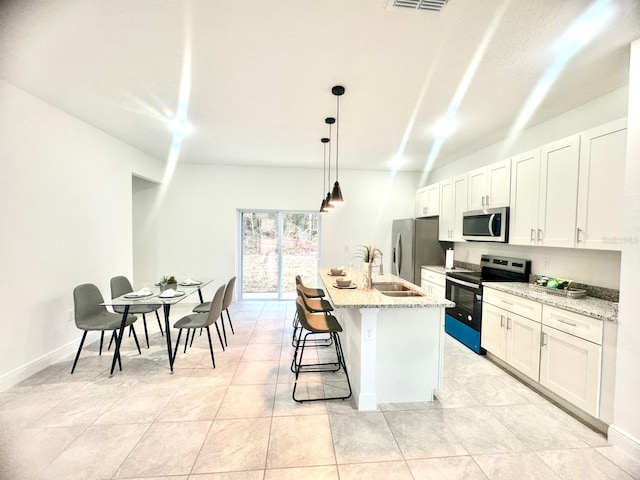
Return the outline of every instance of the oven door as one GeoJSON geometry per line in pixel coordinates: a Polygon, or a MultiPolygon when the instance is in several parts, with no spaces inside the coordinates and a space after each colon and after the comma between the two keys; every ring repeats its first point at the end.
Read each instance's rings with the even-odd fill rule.
{"type": "Polygon", "coordinates": [[[457,306],[446,309],[446,313],[466,325],[477,331],[481,331],[482,297],[482,289],[481,285],[447,276],[446,281],[446,298],[454,302],[457,306]]]}

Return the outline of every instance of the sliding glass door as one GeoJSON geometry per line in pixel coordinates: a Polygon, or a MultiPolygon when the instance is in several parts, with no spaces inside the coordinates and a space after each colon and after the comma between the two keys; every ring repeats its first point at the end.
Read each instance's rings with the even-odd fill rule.
{"type": "Polygon", "coordinates": [[[241,299],[272,299],[295,298],[295,276],[300,275],[305,283],[315,284],[319,259],[319,214],[314,212],[262,211],[240,211],[241,262],[241,299]]]}

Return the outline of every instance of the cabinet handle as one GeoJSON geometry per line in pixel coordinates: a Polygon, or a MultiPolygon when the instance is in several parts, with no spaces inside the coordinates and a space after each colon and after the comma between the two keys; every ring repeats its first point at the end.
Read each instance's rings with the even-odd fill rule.
{"type": "Polygon", "coordinates": [[[502,314],[500,317],[500,327],[502,328],[504,325],[504,317],[502,314]]]}
{"type": "Polygon", "coordinates": [[[511,328],[511,322],[512,322],[511,318],[507,317],[507,322],[506,326],[507,330],[510,330],[511,328]]]}
{"type": "Polygon", "coordinates": [[[557,321],[564,324],[574,327],[577,327],[577,325],[576,323],[572,323],[568,321],[558,318],[557,321]]]}
{"type": "Polygon", "coordinates": [[[485,197],[483,194],[481,197],[481,203],[484,208],[485,205],[485,197]]]}
{"type": "Polygon", "coordinates": [[[579,227],[577,227],[576,239],[576,243],[580,243],[581,242],[580,237],[580,233],[581,235],[582,229],[579,227]]]}
{"type": "Polygon", "coordinates": [[[546,333],[545,332],[541,332],[541,347],[542,347],[546,346],[545,337],[546,333]]]}
{"type": "Polygon", "coordinates": [[[534,241],[536,240],[535,233],[535,229],[533,228],[531,228],[530,241],[534,241]]]}
{"type": "Polygon", "coordinates": [[[512,306],[513,304],[513,303],[503,299],[500,299],[501,302],[512,306]]]}
{"type": "Polygon", "coordinates": [[[427,213],[428,207],[424,206],[423,205],[422,213],[425,214],[427,213]]]}
{"type": "Polygon", "coordinates": [[[538,229],[538,232],[537,239],[539,242],[542,241],[542,237],[543,233],[542,229],[538,229]]]}
{"type": "Polygon", "coordinates": [[[489,195],[487,195],[485,196],[486,200],[486,206],[489,206],[489,195]]]}

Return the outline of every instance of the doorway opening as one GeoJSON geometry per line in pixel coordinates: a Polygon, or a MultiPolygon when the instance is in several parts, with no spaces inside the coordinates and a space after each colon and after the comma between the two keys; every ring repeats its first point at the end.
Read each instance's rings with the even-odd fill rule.
{"type": "Polygon", "coordinates": [[[240,210],[239,214],[240,236],[240,280],[239,296],[243,299],[290,299],[296,297],[295,275],[300,275],[304,283],[315,284],[320,257],[319,241],[320,213],[306,211],[240,210]]]}

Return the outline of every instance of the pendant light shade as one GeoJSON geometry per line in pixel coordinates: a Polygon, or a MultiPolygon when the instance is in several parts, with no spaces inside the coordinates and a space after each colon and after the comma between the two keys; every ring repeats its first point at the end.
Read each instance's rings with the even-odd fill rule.
{"type": "MultiPolygon", "coordinates": [[[[326,170],[326,157],[327,145],[331,139],[327,138],[322,138],[321,141],[323,144],[324,151],[323,154],[323,195],[325,190],[326,184],[325,180],[326,180],[325,174],[326,170]]],[[[330,211],[327,207],[327,200],[323,197],[320,209],[320,213],[326,213],[330,211]]]]}
{"type": "Polygon", "coordinates": [[[344,201],[338,177],[339,173],[339,168],[338,164],[339,160],[339,98],[344,94],[345,90],[343,86],[334,86],[332,89],[332,94],[336,96],[337,105],[336,114],[336,118],[337,122],[336,127],[336,180],[333,186],[330,203],[334,206],[340,206],[344,201]]]}
{"type": "MultiPolygon", "coordinates": [[[[324,199],[326,211],[330,211],[335,208],[332,202],[331,185],[331,149],[329,144],[328,167],[328,191],[325,200],[324,199]]],[[[336,119],[332,117],[325,118],[325,123],[329,125],[329,137],[325,143],[323,138],[322,142],[326,145],[331,141],[331,127],[336,121],[336,119]]]]}

